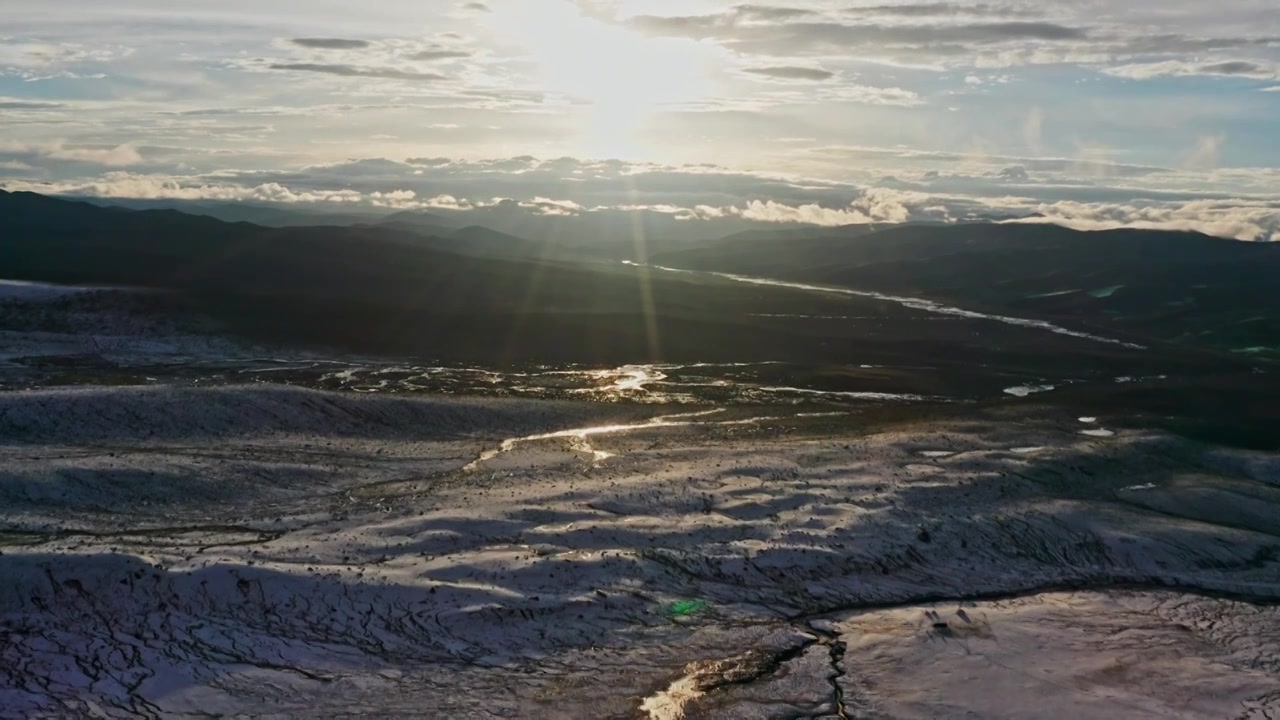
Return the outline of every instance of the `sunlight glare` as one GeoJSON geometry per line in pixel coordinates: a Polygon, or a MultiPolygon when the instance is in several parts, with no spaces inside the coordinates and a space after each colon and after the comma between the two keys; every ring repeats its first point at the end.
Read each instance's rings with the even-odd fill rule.
{"type": "Polygon", "coordinates": [[[506,40],[526,50],[543,87],[588,107],[582,141],[595,156],[623,157],[641,152],[634,135],[645,119],[663,108],[705,99],[711,92],[707,70],[712,50],[691,40],[646,38],[630,30],[587,17],[571,2],[521,2],[495,10],[494,24],[506,40]]]}

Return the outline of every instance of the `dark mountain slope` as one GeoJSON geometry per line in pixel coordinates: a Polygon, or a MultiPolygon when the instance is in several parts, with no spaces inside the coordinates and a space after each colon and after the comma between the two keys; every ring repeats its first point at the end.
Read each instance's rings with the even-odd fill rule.
{"type": "Polygon", "coordinates": [[[1280,347],[1280,293],[1273,284],[1280,275],[1280,245],[1224,240],[1196,233],[1129,230],[1082,232],[1045,224],[963,224],[943,226],[903,225],[868,233],[837,235],[818,233],[781,240],[769,245],[751,241],[741,252],[729,241],[711,250],[662,253],[653,262],[674,267],[703,269],[844,286],[890,294],[927,297],[970,307],[1045,318],[1229,351],[1244,351],[1264,356],[1280,347]]]}
{"type": "Polygon", "coordinates": [[[1155,372],[1171,363],[1206,368],[1221,361],[1189,355],[1172,360],[1104,344],[993,323],[957,322],[885,302],[747,285],[706,275],[667,273],[605,262],[479,257],[440,249],[469,241],[508,243],[516,240],[484,229],[462,231],[461,238],[440,238],[376,227],[267,228],[168,211],[129,211],[20,193],[1,194],[0,277],[96,285],[118,284],[170,290],[235,331],[274,341],[314,342],[373,352],[410,353],[498,362],[527,361],[614,363],[654,360],[792,360],[815,364],[842,363],[912,366],[945,354],[945,363],[930,362],[945,377],[965,378],[965,391],[997,392],[1009,379],[1087,365],[1109,375],[1155,372]]]}
{"type": "Polygon", "coordinates": [[[310,204],[291,205],[238,201],[152,199],[108,198],[80,198],[72,197],[66,199],[85,202],[104,207],[117,207],[135,210],[176,210],[185,214],[206,216],[227,222],[247,222],[270,227],[318,226],[327,225],[345,226],[378,222],[389,215],[389,211],[363,208],[344,208],[339,204],[331,204],[332,209],[319,208],[310,204]]]}

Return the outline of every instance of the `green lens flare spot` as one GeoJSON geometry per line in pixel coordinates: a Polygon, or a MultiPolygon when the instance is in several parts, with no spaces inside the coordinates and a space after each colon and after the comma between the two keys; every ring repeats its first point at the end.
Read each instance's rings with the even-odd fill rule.
{"type": "Polygon", "coordinates": [[[682,600],[671,603],[667,609],[668,616],[677,617],[686,617],[695,614],[704,610],[708,607],[708,603],[701,600],[682,600]]]}

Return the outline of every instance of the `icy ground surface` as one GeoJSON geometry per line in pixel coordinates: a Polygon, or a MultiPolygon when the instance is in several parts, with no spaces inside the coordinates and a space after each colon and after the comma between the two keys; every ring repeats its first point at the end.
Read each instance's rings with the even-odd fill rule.
{"type": "Polygon", "coordinates": [[[78,286],[72,286],[4,279],[0,279],[0,301],[10,300],[31,301],[37,301],[93,291],[97,288],[78,286]]]}
{"type": "Polygon", "coordinates": [[[1273,455],[1211,448],[1065,413],[1013,422],[926,423],[875,433],[858,428],[853,417],[791,408],[615,405],[541,401],[368,395],[257,385],[52,389],[0,394],[0,717],[346,716],[492,718],[1278,718],[1280,703],[1280,460],[1273,455]]]}

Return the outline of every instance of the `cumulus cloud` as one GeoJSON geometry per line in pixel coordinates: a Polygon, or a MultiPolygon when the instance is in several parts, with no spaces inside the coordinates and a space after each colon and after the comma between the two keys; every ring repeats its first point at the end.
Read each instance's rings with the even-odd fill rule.
{"type": "Polygon", "coordinates": [[[1015,222],[1058,224],[1082,230],[1097,230],[1123,228],[1188,231],[1195,231],[1221,237],[1252,241],[1280,241],[1280,204],[1242,200],[1215,201],[1202,200],[1178,204],[1152,205],[1115,205],[1063,202],[1037,205],[1035,211],[1042,216],[1020,219],[1015,222]]]}
{"type": "Polygon", "coordinates": [[[194,179],[160,175],[146,175],[114,170],[92,180],[45,183],[23,182],[9,182],[10,189],[64,195],[104,198],[238,201],[253,201],[279,203],[310,203],[331,202],[358,203],[364,201],[364,195],[356,190],[296,191],[282,184],[273,182],[250,187],[232,184],[202,183],[194,179]]]}
{"type": "Polygon", "coordinates": [[[425,200],[420,207],[431,209],[458,210],[460,211],[472,209],[475,206],[469,201],[446,194],[442,194],[425,200]]]}
{"type": "Polygon", "coordinates": [[[375,191],[368,194],[367,198],[372,206],[398,209],[406,209],[418,207],[417,198],[417,193],[411,190],[395,190],[386,192],[375,191]]]}
{"type": "Polygon", "coordinates": [[[853,224],[865,224],[873,221],[870,217],[856,209],[850,208],[828,208],[813,204],[790,206],[770,200],[753,200],[741,208],[728,208],[728,212],[752,221],[768,223],[798,223],[822,226],[837,226],[853,224]]]}

